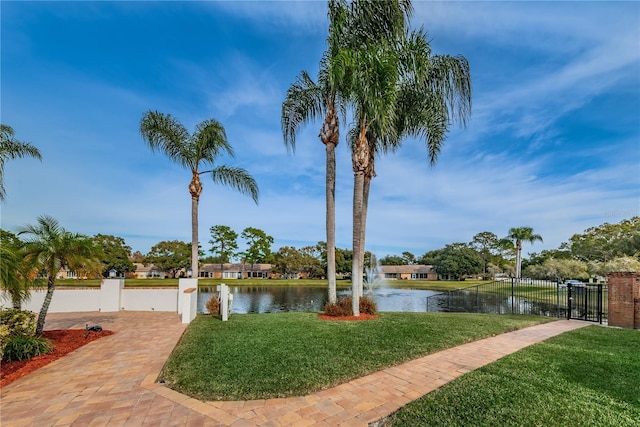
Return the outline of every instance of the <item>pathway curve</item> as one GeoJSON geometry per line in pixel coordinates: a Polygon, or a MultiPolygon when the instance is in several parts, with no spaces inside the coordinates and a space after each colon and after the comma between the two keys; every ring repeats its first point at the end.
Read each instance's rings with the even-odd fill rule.
{"type": "Polygon", "coordinates": [[[401,407],[455,378],[528,346],[564,332],[586,326],[585,322],[560,320],[484,339],[446,350],[363,377],[338,386],[301,397],[247,401],[203,402],[178,393],[154,382],[185,328],[177,314],[156,312],[118,312],[114,313],[52,313],[47,316],[46,329],[84,328],[85,324],[97,324],[116,333],[89,343],[66,356],[3,388],[0,397],[0,426],[232,426],[365,426],[387,416],[401,407]]]}

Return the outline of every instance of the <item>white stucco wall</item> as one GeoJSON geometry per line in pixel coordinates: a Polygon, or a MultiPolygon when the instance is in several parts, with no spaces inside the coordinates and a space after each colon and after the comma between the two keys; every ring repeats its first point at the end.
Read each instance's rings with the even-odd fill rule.
{"type": "Polygon", "coordinates": [[[121,307],[123,310],[136,311],[165,311],[178,312],[178,289],[173,288],[169,289],[159,288],[144,288],[140,289],[123,289],[122,294],[121,307]]]}
{"type": "MultiPolygon", "coordinates": [[[[178,288],[145,288],[125,289],[124,284],[117,280],[109,281],[105,280],[100,288],[56,288],[53,295],[48,311],[49,313],[72,312],[86,312],[95,311],[110,312],[123,310],[136,311],[161,311],[178,312],[178,288]]],[[[46,294],[46,290],[33,290],[31,294],[31,298],[28,302],[23,304],[22,308],[36,313],[40,311],[46,294]]],[[[0,294],[0,304],[6,308],[11,308],[11,302],[3,290],[0,294]]]]}

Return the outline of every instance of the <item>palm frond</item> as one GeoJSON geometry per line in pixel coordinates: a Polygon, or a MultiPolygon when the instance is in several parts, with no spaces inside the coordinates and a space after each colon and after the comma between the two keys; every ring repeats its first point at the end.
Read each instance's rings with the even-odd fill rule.
{"type": "Polygon", "coordinates": [[[191,139],[191,143],[195,152],[193,154],[195,159],[202,160],[213,164],[219,156],[225,153],[231,157],[234,157],[234,151],[227,139],[226,132],[221,123],[214,119],[209,119],[198,124],[194,133],[191,139]]]}
{"type": "Polygon", "coordinates": [[[472,104],[472,93],[470,67],[468,61],[462,56],[437,55],[432,57],[432,61],[431,74],[429,79],[432,89],[436,92],[441,94],[446,101],[452,122],[465,126],[471,114],[472,104]]]}
{"type": "Polygon", "coordinates": [[[6,196],[6,191],[4,185],[4,166],[6,160],[12,160],[17,158],[32,157],[42,161],[41,154],[36,147],[28,143],[19,141],[14,138],[14,129],[8,125],[0,124],[0,201],[4,201],[6,196]]]}
{"type": "Polygon", "coordinates": [[[284,142],[288,149],[295,151],[295,143],[296,135],[302,125],[315,120],[325,113],[325,105],[322,88],[313,81],[305,70],[296,79],[295,83],[290,86],[282,105],[282,115],[281,120],[284,142]]]}
{"type": "Polygon", "coordinates": [[[169,114],[165,114],[155,111],[148,111],[143,116],[140,123],[140,132],[144,140],[153,151],[161,151],[174,162],[186,168],[193,169],[192,152],[189,145],[190,137],[189,133],[184,126],[169,114]]]}
{"type": "Polygon", "coordinates": [[[231,167],[222,165],[210,171],[212,178],[214,182],[231,188],[236,190],[243,194],[248,195],[253,199],[256,204],[258,203],[259,193],[258,185],[253,177],[244,169],[236,167],[231,167]]]}

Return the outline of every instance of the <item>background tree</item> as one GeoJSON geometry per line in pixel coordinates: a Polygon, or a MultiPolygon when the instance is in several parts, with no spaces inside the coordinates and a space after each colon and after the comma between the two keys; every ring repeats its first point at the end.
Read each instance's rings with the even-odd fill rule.
{"type": "Polygon", "coordinates": [[[213,165],[223,155],[234,156],[232,148],[227,140],[226,133],[222,125],[214,119],[204,121],[197,125],[194,133],[190,135],[183,125],[170,115],[152,111],[148,111],[143,116],[140,123],[140,131],[143,138],[152,150],[158,150],[164,153],[173,161],[181,166],[190,170],[193,175],[189,186],[192,202],[191,214],[192,218],[191,265],[194,277],[198,277],[198,204],[203,187],[199,176],[203,174],[210,174],[214,182],[234,189],[243,194],[250,195],[257,204],[259,193],[257,183],[251,175],[244,169],[222,165],[202,172],[199,167],[206,165],[213,165]]]}
{"type": "Polygon", "coordinates": [[[406,260],[402,257],[397,255],[387,255],[379,259],[380,264],[383,265],[404,265],[406,264],[406,260]]]}
{"type": "Polygon", "coordinates": [[[229,263],[236,254],[238,248],[237,239],[239,235],[228,226],[222,225],[217,225],[210,228],[211,238],[209,242],[212,245],[210,251],[215,255],[219,256],[221,268],[221,273],[223,276],[224,268],[224,263],[229,263]]]}
{"type": "Polygon", "coordinates": [[[0,124],[0,201],[4,201],[6,197],[6,193],[4,185],[4,165],[6,160],[12,160],[17,158],[32,157],[41,160],[41,155],[38,149],[32,145],[15,139],[14,134],[14,129],[7,125],[0,124]]]}
{"type": "Polygon", "coordinates": [[[158,270],[167,272],[173,278],[177,277],[178,273],[189,268],[191,261],[191,244],[182,241],[175,240],[171,241],[162,241],[152,247],[150,251],[142,261],[145,266],[153,264],[158,270]]]}
{"type": "Polygon", "coordinates": [[[127,245],[123,238],[110,235],[96,234],[93,238],[96,245],[102,252],[100,256],[103,265],[102,272],[102,277],[108,277],[109,271],[113,269],[123,274],[135,270],[135,266],[131,260],[131,247],[127,245]]]}
{"type": "Polygon", "coordinates": [[[405,251],[403,252],[402,253],[402,258],[404,262],[405,265],[412,265],[416,264],[416,258],[414,254],[410,252],[406,251],[405,251]]]}
{"type": "Polygon", "coordinates": [[[288,279],[298,277],[298,273],[301,269],[303,264],[302,254],[294,247],[290,246],[285,246],[280,248],[275,255],[274,271],[282,275],[288,279]]]}
{"type": "Polygon", "coordinates": [[[564,244],[563,247],[569,250],[574,258],[586,261],[592,261],[607,262],[617,257],[632,256],[638,256],[640,253],[640,217],[634,217],[629,219],[626,219],[617,224],[613,224],[605,223],[596,227],[587,228],[584,233],[576,234],[571,237],[568,243],[564,244]]]}
{"type": "Polygon", "coordinates": [[[139,250],[138,250],[131,254],[130,260],[134,263],[142,263],[144,259],[145,255],[140,252],[139,250]]]}
{"type": "Polygon", "coordinates": [[[316,245],[311,246],[306,246],[299,249],[299,252],[301,256],[301,260],[300,271],[306,274],[308,278],[319,278],[323,277],[325,272],[322,261],[322,253],[316,245]]]}
{"type": "Polygon", "coordinates": [[[39,271],[44,271],[47,279],[47,292],[37,320],[36,335],[42,334],[47,313],[55,288],[56,278],[61,269],[66,268],[72,271],[91,270],[99,264],[99,251],[91,238],[82,234],[72,233],[63,228],[54,218],[47,216],[39,216],[36,225],[27,225],[18,232],[18,236],[25,236],[24,245],[25,261],[30,268],[39,271]]]}
{"type": "Polygon", "coordinates": [[[588,269],[591,275],[594,276],[606,277],[607,274],[614,272],[640,272],[640,261],[638,257],[628,256],[621,256],[623,257],[618,257],[606,262],[592,261],[588,263],[588,269]]]}
{"type": "Polygon", "coordinates": [[[528,258],[523,260],[523,269],[529,265],[536,265],[541,264],[545,261],[549,259],[573,259],[571,252],[568,250],[560,248],[562,249],[547,249],[543,250],[539,253],[530,253],[528,258]]]}
{"type": "Polygon", "coordinates": [[[522,242],[528,242],[532,244],[536,241],[542,242],[543,240],[541,236],[533,232],[533,228],[529,227],[519,227],[515,228],[510,228],[507,238],[513,242],[515,246],[516,252],[516,265],[515,270],[516,278],[520,279],[521,275],[522,246],[522,242]]]}
{"type": "Polygon", "coordinates": [[[479,253],[483,261],[483,274],[487,274],[487,268],[494,251],[497,249],[499,240],[496,234],[487,231],[476,234],[473,238],[471,244],[479,253]]]}
{"type": "Polygon", "coordinates": [[[337,274],[345,275],[350,273],[352,268],[352,251],[349,249],[340,248],[336,248],[336,270],[337,274]]]}
{"type": "Polygon", "coordinates": [[[437,250],[432,250],[427,252],[418,258],[417,262],[421,265],[434,265],[436,261],[437,258],[442,250],[443,249],[435,249],[437,250]]]}
{"type": "Polygon", "coordinates": [[[254,263],[263,263],[271,253],[271,246],[275,239],[271,236],[266,234],[263,230],[252,227],[247,227],[241,232],[241,237],[246,240],[247,248],[245,252],[243,253],[245,260],[253,266],[254,263]]]}
{"type": "Polygon", "coordinates": [[[462,279],[465,276],[478,274],[482,272],[483,263],[480,254],[474,249],[463,243],[453,243],[438,251],[433,264],[435,269],[438,274],[446,274],[455,276],[462,279]]]}
{"type": "Polygon", "coordinates": [[[588,266],[586,262],[574,259],[550,258],[539,264],[527,266],[524,270],[527,276],[530,277],[540,279],[559,280],[561,281],[571,279],[585,280],[589,278],[588,266]]]}

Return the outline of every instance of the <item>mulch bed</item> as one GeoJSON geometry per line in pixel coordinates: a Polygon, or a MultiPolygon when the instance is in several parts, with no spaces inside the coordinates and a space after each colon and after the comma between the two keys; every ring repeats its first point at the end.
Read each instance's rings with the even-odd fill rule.
{"type": "Polygon", "coordinates": [[[375,319],[379,317],[379,315],[373,315],[361,313],[360,316],[330,316],[323,314],[319,314],[318,317],[323,320],[338,321],[355,321],[368,320],[375,319]]]}
{"type": "Polygon", "coordinates": [[[0,387],[5,386],[22,377],[62,357],[80,347],[102,337],[112,335],[113,331],[104,330],[101,332],[89,332],[86,338],[84,337],[85,329],[71,329],[69,330],[52,330],[44,331],[42,336],[50,340],[53,347],[53,351],[47,354],[41,355],[28,360],[8,362],[2,362],[0,368],[0,387]]]}

